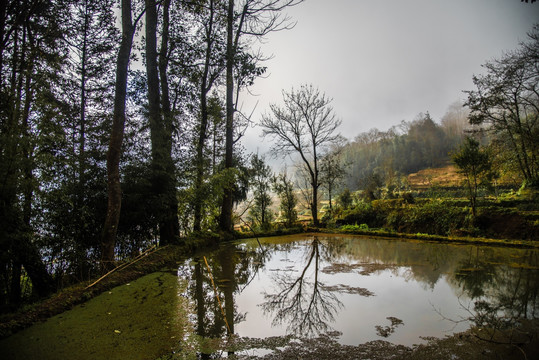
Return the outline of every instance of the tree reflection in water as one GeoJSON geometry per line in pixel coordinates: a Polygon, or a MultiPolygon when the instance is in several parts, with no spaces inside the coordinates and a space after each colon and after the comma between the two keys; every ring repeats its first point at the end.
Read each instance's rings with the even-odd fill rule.
{"type": "Polygon", "coordinates": [[[298,277],[291,269],[277,270],[272,277],[276,289],[275,293],[264,293],[265,302],[261,306],[265,314],[270,313],[274,314],[272,326],[287,324],[287,333],[310,337],[321,334],[331,330],[329,323],[334,322],[337,311],[343,307],[342,303],[334,293],[320,281],[319,277],[321,257],[321,247],[325,247],[315,235],[310,245],[305,247],[306,251],[306,262],[298,277]]]}
{"type": "MultiPolygon", "coordinates": [[[[198,338],[199,356],[205,359],[216,353],[236,349],[237,341],[250,341],[245,338],[236,338],[236,346],[228,341],[228,335],[237,331],[242,335],[262,336],[263,339],[252,339],[254,348],[263,348],[259,342],[271,338],[270,323],[261,323],[268,317],[280,340],[288,343],[291,334],[297,339],[316,339],[322,336],[335,335],[346,328],[348,319],[361,319],[361,335],[357,335],[357,341],[377,335],[384,338],[398,339],[424,336],[424,329],[434,322],[442,323],[432,307],[450,319],[464,319],[463,332],[470,325],[481,330],[476,336],[492,341],[500,341],[500,332],[514,329],[522,319],[537,319],[539,305],[538,251],[484,247],[367,239],[348,237],[306,235],[262,240],[263,250],[253,242],[247,241],[243,244],[224,244],[219,250],[206,254],[209,271],[203,257],[195,258],[188,263],[182,276],[190,280],[188,291],[196,316],[193,322],[198,338]],[[377,296],[376,301],[360,300],[354,296],[372,297],[375,291],[377,296]],[[378,303],[395,304],[388,315],[387,308],[377,307],[378,303]],[[371,291],[357,287],[358,283],[367,284],[371,291]],[[294,266],[282,266],[282,260],[293,262],[294,266]],[[409,311],[425,317],[409,317],[409,311]],[[215,280],[215,290],[210,281],[210,272],[215,280]],[[384,283],[376,281],[378,275],[384,277],[384,283]],[[461,299],[468,315],[459,305],[461,299]],[[397,303],[392,302],[397,297],[404,300],[397,303]],[[422,301],[431,307],[422,308],[422,301]],[[391,284],[398,285],[386,291],[391,284]],[[441,296],[455,296],[450,299],[441,296]]],[[[507,337],[503,341],[513,344],[516,338],[507,337]]]]}
{"type": "Polygon", "coordinates": [[[195,328],[198,341],[197,349],[200,357],[204,359],[212,358],[211,354],[224,349],[224,344],[222,340],[234,334],[235,325],[245,319],[245,314],[238,312],[234,299],[234,295],[240,287],[246,284],[263,265],[265,260],[265,253],[259,249],[252,249],[248,250],[235,245],[229,244],[206,256],[206,260],[199,256],[179,267],[179,275],[189,280],[189,284],[187,288],[187,297],[192,299],[196,316],[195,328]]]}
{"type": "Polygon", "coordinates": [[[470,257],[462,262],[455,272],[455,280],[474,302],[473,310],[470,309],[470,321],[476,329],[482,329],[475,335],[483,340],[513,344],[518,343],[525,343],[529,341],[527,331],[520,329],[524,321],[538,319],[539,303],[539,278],[536,273],[539,267],[538,252],[534,250],[527,250],[522,257],[523,262],[519,265],[513,264],[502,265],[493,263],[491,259],[484,258],[476,247],[475,254],[471,252],[470,257]]]}

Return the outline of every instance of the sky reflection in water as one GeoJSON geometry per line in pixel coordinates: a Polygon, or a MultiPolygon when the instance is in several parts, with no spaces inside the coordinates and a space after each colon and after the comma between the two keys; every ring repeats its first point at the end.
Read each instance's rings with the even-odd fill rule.
{"type": "Polygon", "coordinates": [[[205,255],[210,269],[206,266],[202,255],[191,260],[179,271],[190,278],[189,292],[195,308],[195,328],[198,334],[207,337],[218,337],[227,333],[226,318],[231,331],[240,336],[262,338],[289,334],[312,337],[334,331],[342,333],[338,341],[344,344],[355,345],[369,341],[383,339],[397,344],[410,345],[422,342],[421,336],[443,337],[468,328],[470,324],[466,319],[473,315],[475,301],[484,300],[494,305],[509,302],[510,314],[536,313],[538,307],[537,293],[537,251],[418,242],[397,240],[370,239],[348,236],[303,235],[261,239],[261,246],[254,240],[222,246],[219,251],[205,255]],[[216,284],[214,289],[208,275],[210,270],[216,284]]]}

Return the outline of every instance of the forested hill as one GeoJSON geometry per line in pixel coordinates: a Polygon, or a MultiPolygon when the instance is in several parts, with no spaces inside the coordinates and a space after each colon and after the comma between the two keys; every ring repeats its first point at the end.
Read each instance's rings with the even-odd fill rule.
{"type": "Polygon", "coordinates": [[[454,103],[442,118],[440,124],[434,121],[428,113],[421,113],[412,121],[404,121],[386,131],[375,129],[360,134],[343,148],[341,154],[341,160],[348,168],[347,175],[345,179],[345,186],[351,190],[363,189],[373,183],[377,186],[391,186],[400,187],[404,176],[422,169],[446,164],[450,158],[449,154],[457,148],[465,134],[464,130],[467,125],[467,111],[458,103],[454,103]]]}

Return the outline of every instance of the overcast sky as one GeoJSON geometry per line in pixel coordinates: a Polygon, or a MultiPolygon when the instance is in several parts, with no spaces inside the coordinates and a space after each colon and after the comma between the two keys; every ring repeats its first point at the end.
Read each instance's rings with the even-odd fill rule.
{"type": "MultiPolygon", "coordinates": [[[[418,113],[428,111],[438,123],[450,104],[465,97],[462,91],[473,89],[472,76],[482,72],[481,65],[494,58],[498,58],[506,51],[517,48],[520,41],[526,40],[526,35],[539,20],[539,3],[529,4],[516,0],[308,0],[286,12],[298,23],[293,30],[270,34],[261,48],[265,54],[273,54],[273,59],[267,61],[268,75],[266,79],[258,79],[251,90],[257,97],[243,96],[243,111],[250,112],[258,100],[258,105],[252,119],[258,124],[261,113],[269,112],[269,103],[282,104],[282,91],[312,83],[333,100],[334,113],[342,120],[340,133],[351,140],[357,135],[374,127],[385,130],[403,120],[412,121],[418,113]]],[[[261,140],[259,127],[248,131],[242,142],[249,151],[265,153],[270,145],[269,139],[261,140]]]]}

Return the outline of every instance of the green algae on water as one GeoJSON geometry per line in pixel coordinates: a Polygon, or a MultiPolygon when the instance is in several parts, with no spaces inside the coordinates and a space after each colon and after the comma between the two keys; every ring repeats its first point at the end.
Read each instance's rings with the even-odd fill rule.
{"type": "Polygon", "coordinates": [[[0,352],[4,359],[155,359],[176,349],[188,331],[187,300],[179,295],[186,286],[185,282],[168,272],[158,272],[143,277],[126,285],[119,286],[98,296],[93,299],[70,310],[0,341],[0,352]]]}

